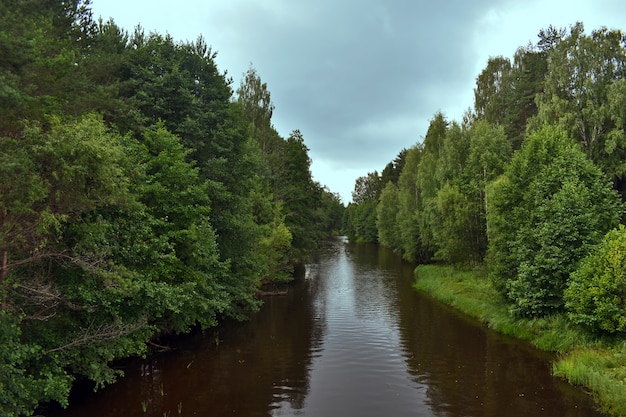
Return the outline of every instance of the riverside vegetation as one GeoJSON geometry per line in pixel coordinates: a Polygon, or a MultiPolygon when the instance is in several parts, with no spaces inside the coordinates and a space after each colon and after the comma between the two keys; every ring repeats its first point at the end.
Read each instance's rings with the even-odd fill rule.
{"type": "Polygon", "coordinates": [[[580,22],[566,29],[550,27],[540,31],[537,42],[517,49],[512,58],[492,57],[475,81],[474,104],[459,122],[447,120],[443,113],[435,113],[423,141],[401,152],[379,174],[376,170],[356,180],[352,201],[344,214],[344,228],[352,240],[382,243],[409,261],[420,263],[416,270],[417,285],[502,332],[531,341],[538,347],[560,353],[553,372],[590,390],[603,409],[615,415],[626,415],[626,238],[624,202],[626,195],[626,39],[621,30],[600,28],[588,35],[580,22]]]}
{"type": "Polygon", "coordinates": [[[623,398],[625,311],[623,204],[626,166],[626,42],[621,31],[601,28],[588,35],[580,23],[566,30],[551,27],[541,31],[538,43],[517,49],[513,59],[493,57],[477,79],[474,105],[461,122],[449,122],[441,112],[433,117],[424,141],[402,152],[379,174],[375,171],[357,180],[352,202],[345,211],[339,197],[312,180],[307,146],[298,129],[283,139],[272,126],[273,105],[267,87],[251,67],[236,92],[204,39],[183,42],[137,27],[131,34],[112,22],[94,21],[88,1],[1,0],[0,5],[0,169],[0,365],[0,416],[30,414],[42,401],[65,403],[74,380],[90,380],[97,388],[114,381],[120,374],[113,365],[117,359],[149,353],[149,346],[163,336],[212,327],[225,319],[244,319],[260,305],[255,296],[261,285],[289,281],[292,265],[301,261],[325,234],[343,227],[352,239],[379,242],[414,262],[472,266],[488,272],[477,275],[476,284],[492,288],[502,301],[501,320],[527,320],[531,329],[553,325],[561,339],[555,350],[568,353],[554,370],[594,389],[608,410],[624,414],[609,398],[623,398]]]}
{"type": "Polygon", "coordinates": [[[139,26],[130,34],[111,21],[94,21],[88,0],[53,1],[39,0],[0,0],[0,304],[0,416],[30,415],[40,403],[55,401],[65,406],[74,380],[89,381],[97,388],[113,382],[121,373],[114,365],[118,359],[149,354],[163,336],[212,327],[226,319],[245,319],[260,306],[255,294],[262,286],[291,280],[293,268],[328,234],[339,229],[344,207],[339,197],[311,179],[309,152],[298,129],[283,139],[273,127],[271,119],[274,108],[266,85],[252,67],[235,93],[230,78],[214,64],[216,55],[201,37],[193,42],[177,42],[168,35],[146,32],[139,26]]]}

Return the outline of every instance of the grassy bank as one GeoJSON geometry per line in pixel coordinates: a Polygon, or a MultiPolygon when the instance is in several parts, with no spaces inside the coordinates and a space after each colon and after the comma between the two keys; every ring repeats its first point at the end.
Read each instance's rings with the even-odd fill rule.
{"type": "Polygon", "coordinates": [[[416,267],[415,273],[417,278],[415,287],[481,321],[491,328],[499,332],[529,341],[539,349],[557,352],[559,358],[553,364],[553,374],[564,378],[573,384],[584,386],[590,390],[602,410],[616,416],[626,416],[626,340],[596,338],[569,322],[563,314],[537,319],[522,319],[512,316],[506,303],[496,292],[482,269],[460,270],[446,266],[424,265],[416,267]]]}

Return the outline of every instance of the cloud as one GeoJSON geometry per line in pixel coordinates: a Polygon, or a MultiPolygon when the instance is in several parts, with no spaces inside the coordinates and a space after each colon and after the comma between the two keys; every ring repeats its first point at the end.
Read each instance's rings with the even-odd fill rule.
{"type": "Polygon", "coordinates": [[[380,170],[403,149],[421,140],[434,113],[440,111],[457,121],[472,103],[475,79],[490,56],[503,55],[511,57],[517,48],[535,40],[539,30],[549,25],[568,26],[582,19],[589,30],[604,25],[615,27],[626,13],[626,3],[615,0],[572,0],[516,2],[509,0],[442,0],[434,2],[405,0],[323,0],[311,1],[271,0],[265,1],[247,0],[211,1],[191,0],[181,3],[141,0],[93,0],[95,15],[113,16],[120,26],[130,29],[139,21],[147,29],[170,34],[180,40],[194,40],[200,33],[218,54],[217,64],[234,78],[236,89],[243,74],[252,63],[272,94],[275,109],[273,122],[280,134],[286,137],[294,129],[301,130],[313,161],[313,174],[317,180],[340,192],[346,201],[351,200],[345,184],[370,171],[380,170]]]}

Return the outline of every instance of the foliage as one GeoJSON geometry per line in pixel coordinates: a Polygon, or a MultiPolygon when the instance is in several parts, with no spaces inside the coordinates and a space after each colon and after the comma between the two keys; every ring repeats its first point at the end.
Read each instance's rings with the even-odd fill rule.
{"type": "Polygon", "coordinates": [[[516,153],[502,178],[492,188],[489,211],[490,237],[490,267],[496,288],[512,301],[514,310],[523,315],[544,315],[563,307],[562,297],[569,275],[591,247],[596,244],[608,229],[617,225],[621,214],[619,199],[600,171],[567,136],[562,130],[554,127],[545,127],[527,138],[520,152],[516,153]]]}
{"type": "Polygon", "coordinates": [[[537,115],[538,109],[535,100],[536,95],[543,91],[543,83],[547,70],[547,52],[530,45],[526,47],[521,47],[515,52],[512,64],[507,58],[501,56],[489,58],[486,66],[476,79],[476,86],[474,90],[474,115],[476,119],[485,121],[493,125],[498,125],[502,127],[513,149],[519,149],[526,129],[526,125],[529,119],[537,115]]]}
{"type": "Polygon", "coordinates": [[[402,256],[409,261],[427,260],[431,257],[422,245],[419,226],[419,208],[420,196],[417,178],[420,160],[424,149],[418,145],[409,149],[406,156],[406,160],[398,182],[398,211],[396,217],[400,234],[402,256]]]}
{"type": "Polygon", "coordinates": [[[538,121],[532,124],[533,129],[545,122],[558,124],[573,138],[579,142],[587,155],[608,175],[615,181],[623,181],[623,176],[626,171],[624,148],[625,140],[623,133],[618,127],[621,117],[611,111],[611,103],[615,103],[624,92],[612,86],[626,75],[625,37],[621,31],[602,28],[586,36],[582,23],[577,23],[570,28],[568,35],[563,30],[549,51],[549,62],[544,91],[537,98],[539,105],[538,121]],[[614,95],[609,99],[609,94],[614,95]]]}
{"type": "Polygon", "coordinates": [[[20,339],[21,334],[19,318],[5,311],[0,311],[0,336],[2,340],[2,347],[0,351],[0,398],[0,417],[10,417],[31,411],[37,406],[39,401],[59,400],[65,403],[73,380],[72,376],[58,369],[51,369],[41,368],[37,371],[33,371],[28,368],[30,364],[36,363],[42,356],[41,348],[35,345],[23,343],[20,339]]]}
{"type": "Polygon", "coordinates": [[[344,215],[343,229],[349,239],[359,242],[369,242],[376,243],[378,240],[378,231],[376,225],[377,214],[376,210],[377,204],[374,200],[367,200],[359,204],[350,203],[347,208],[344,215]]]}
{"type": "Polygon", "coordinates": [[[569,316],[574,322],[586,326],[595,331],[613,333],[626,333],[626,230],[622,224],[619,228],[608,232],[599,246],[581,261],[580,265],[572,274],[567,288],[564,293],[564,297],[569,316]]]}
{"type": "Polygon", "coordinates": [[[281,138],[272,125],[271,119],[274,108],[266,83],[262,82],[255,69],[250,67],[237,91],[237,104],[241,109],[243,117],[248,123],[250,135],[257,144],[266,170],[261,170],[259,181],[269,188],[270,193],[268,201],[274,211],[280,207],[280,214],[276,213],[271,219],[282,218],[285,226],[292,237],[290,259],[284,259],[291,261],[300,261],[307,252],[316,247],[321,235],[318,231],[331,232],[334,224],[336,231],[342,215],[342,204],[333,206],[340,212],[332,214],[333,198],[316,183],[312,179],[310,168],[311,163],[301,131],[296,130],[286,139],[281,138]]]}
{"type": "Polygon", "coordinates": [[[383,187],[382,180],[377,171],[369,173],[365,176],[360,177],[356,179],[354,189],[352,193],[352,201],[356,204],[360,204],[367,201],[376,201],[379,197],[383,187]]]}
{"type": "Polygon", "coordinates": [[[379,203],[377,206],[377,215],[376,226],[378,230],[379,243],[391,249],[396,253],[401,253],[401,236],[399,226],[397,220],[399,206],[398,195],[398,187],[392,182],[388,182],[386,186],[381,194],[379,203]]]}
{"type": "Polygon", "coordinates": [[[200,36],[195,42],[176,42],[170,35],[147,34],[139,27],[130,35],[112,22],[93,22],[88,1],[7,0],[0,3],[0,112],[0,175],[0,328],[0,415],[30,415],[40,401],[56,401],[65,406],[74,377],[91,379],[98,388],[113,381],[122,373],[109,365],[115,360],[149,353],[148,342],[163,335],[216,326],[224,318],[244,319],[260,305],[255,295],[261,283],[290,280],[294,258],[302,258],[340,221],[344,208],[338,197],[311,180],[309,152],[298,130],[286,140],[279,137],[269,122],[273,109],[268,90],[252,70],[248,80],[266,100],[234,100],[229,78],[216,67],[215,55],[200,36]]]}

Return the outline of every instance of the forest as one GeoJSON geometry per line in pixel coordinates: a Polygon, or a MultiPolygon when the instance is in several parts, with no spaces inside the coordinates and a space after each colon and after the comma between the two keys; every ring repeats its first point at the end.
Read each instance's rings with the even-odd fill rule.
{"type": "Polygon", "coordinates": [[[243,320],[261,306],[256,293],[263,287],[292,280],[294,266],[302,263],[327,235],[340,229],[344,208],[340,197],[312,179],[308,151],[302,132],[295,130],[285,139],[272,126],[273,107],[269,91],[252,66],[236,91],[231,78],[215,64],[216,54],[200,36],[195,42],[178,42],[168,35],[146,32],[138,25],[131,34],[110,21],[94,20],[88,0],[0,0],[0,290],[0,416],[29,415],[40,404],[54,401],[66,406],[71,386],[77,381],[90,381],[97,388],[113,382],[122,373],[112,365],[122,358],[148,355],[163,337],[211,327],[228,320],[243,320]]]}
{"type": "Polygon", "coordinates": [[[382,169],[358,178],[344,217],[344,228],[352,240],[381,243],[411,262],[448,264],[463,268],[487,268],[489,280],[516,317],[538,318],[563,313],[572,322],[593,334],[623,338],[626,334],[626,236],[624,206],[626,190],[626,38],[621,30],[599,28],[587,34],[581,22],[566,28],[549,27],[538,32],[538,42],[517,48],[512,60],[503,56],[491,57],[476,79],[473,108],[468,109],[460,121],[448,120],[441,111],[433,115],[424,139],[409,149],[404,149],[382,169]]]}

